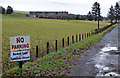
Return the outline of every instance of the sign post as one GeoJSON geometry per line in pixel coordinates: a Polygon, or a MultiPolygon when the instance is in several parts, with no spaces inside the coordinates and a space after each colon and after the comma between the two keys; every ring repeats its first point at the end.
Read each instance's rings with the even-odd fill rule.
{"type": "Polygon", "coordinates": [[[16,37],[10,37],[10,51],[11,49],[10,58],[11,63],[12,62],[19,61],[19,68],[22,68],[22,62],[26,60],[30,60],[30,49],[29,51],[30,47],[30,36],[18,36],[16,37]]]}
{"type": "Polygon", "coordinates": [[[22,61],[20,61],[19,64],[19,68],[22,68],[22,61]]]}

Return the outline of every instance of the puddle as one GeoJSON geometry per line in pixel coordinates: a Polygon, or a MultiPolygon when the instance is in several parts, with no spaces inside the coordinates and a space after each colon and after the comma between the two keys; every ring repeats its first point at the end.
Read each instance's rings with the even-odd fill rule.
{"type": "Polygon", "coordinates": [[[96,68],[97,68],[98,72],[99,73],[95,76],[120,76],[120,74],[117,73],[118,61],[118,55],[116,54],[117,55],[112,55],[111,52],[117,52],[118,48],[119,47],[111,47],[110,44],[107,44],[106,46],[101,49],[99,53],[92,57],[94,58],[91,59],[95,60],[92,62],[94,63],[96,68]]]}
{"type": "Polygon", "coordinates": [[[110,47],[110,44],[108,44],[103,48],[101,50],[102,52],[111,51],[118,50],[118,47],[110,47]]]}
{"type": "Polygon", "coordinates": [[[112,51],[117,50],[119,49],[116,47],[106,47],[100,50],[104,51],[103,52],[107,51],[111,51],[114,50],[112,51]]]}
{"type": "Polygon", "coordinates": [[[99,74],[96,75],[98,76],[120,76],[120,74],[119,74],[115,72],[111,72],[104,74],[104,75],[99,73],[99,74]]]}
{"type": "Polygon", "coordinates": [[[106,76],[120,76],[120,74],[114,72],[110,72],[106,74],[104,75],[106,76]]]}

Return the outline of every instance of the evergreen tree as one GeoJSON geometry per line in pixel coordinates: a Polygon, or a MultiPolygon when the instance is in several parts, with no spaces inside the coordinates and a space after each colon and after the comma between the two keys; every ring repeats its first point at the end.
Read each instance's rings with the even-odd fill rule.
{"type": "Polygon", "coordinates": [[[117,19],[118,21],[120,17],[120,7],[118,3],[116,3],[115,8],[115,18],[117,23],[117,19]]]}
{"type": "Polygon", "coordinates": [[[92,13],[95,21],[98,21],[96,20],[100,19],[101,16],[100,13],[101,15],[100,10],[100,4],[96,2],[93,4],[92,11],[92,13]]]}
{"type": "Polygon", "coordinates": [[[101,15],[100,10],[100,4],[98,2],[97,7],[97,14],[98,26],[98,30],[99,28],[99,21],[101,16],[100,13],[101,15]]]}
{"type": "Polygon", "coordinates": [[[5,7],[4,9],[1,5],[0,7],[0,14],[5,14],[5,7]]]}
{"type": "Polygon", "coordinates": [[[10,5],[9,7],[8,5],[6,14],[12,14],[13,13],[13,9],[10,5]]]}
{"type": "Polygon", "coordinates": [[[114,13],[115,13],[114,10],[113,6],[111,6],[109,11],[108,14],[108,18],[110,19],[111,23],[112,23],[115,18],[114,13]]]}
{"type": "Polygon", "coordinates": [[[93,5],[92,9],[92,13],[94,17],[95,22],[97,19],[97,4],[99,3],[95,2],[93,5]]]}

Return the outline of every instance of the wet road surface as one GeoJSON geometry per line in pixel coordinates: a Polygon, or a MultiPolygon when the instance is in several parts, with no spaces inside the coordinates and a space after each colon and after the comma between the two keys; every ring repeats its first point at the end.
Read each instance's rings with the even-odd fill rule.
{"type": "Polygon", "coordinates": [[[118,33],[120,33],[120,31],[117,29],[120,28],[120,25],[116,27],[110,32],[103,37],[102,38],[99,43],[98,43],[90,49],[84,53],[78,58],[80,60],[75,62],[74,63],[71,69],[69,74],[66,75],[70,76],[95,76],[96,78],[100,76],[120,76],[120,67],[118,57],[119,59],[120,51],[118,49],[118,33]]]}

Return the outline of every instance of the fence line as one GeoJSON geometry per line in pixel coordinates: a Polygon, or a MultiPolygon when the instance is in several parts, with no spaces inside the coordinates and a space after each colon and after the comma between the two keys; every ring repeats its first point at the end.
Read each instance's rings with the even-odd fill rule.
{"type": "MultiPolygon", "coordinates": [[[[60,45],[62,49],[63,48],[66,46],[69,46],[70,44],[70,37],[68,37],[66,38],[68,39],[62,38],[61,42],[62,40],[62,44],[61,46],[60,43],[59,41],[59,46],[58,45],[58,40],[53,41],[56,42],[52,45],[55,45],[53,47],[55,52],[56,51],[58,50],[58,47],[60,47],[60,45]],[[66,43],[67,42],[65,46],[65,39],[66,40],[67,40],[66,43]]],[[[74,43],[82,40],[87,38],[91,36],[90,34],[92,33],[86,33],[88,34],[83,34],[75,35],[76,37],[76,41],[73,40],[75,40],[73,35],[71,38],[72,40],[71,44],[75,44],[74,43]],[[78,37],[79,37],[79,38],[78,39],[78,37]]],[[[46,51],[46,53],[41,53],[42,55],[40,56],[44,57],[43,56],[50,53],[50,42],[47,42],[46,49],[47,50],[42,50],[42,52],[46,51]]],[[[36,58],[40,57],[39,56],[39,51],[40,53],[39,49],[40,51],[39,47],[40,48],[37,44],[36,49],[36,58]]],[[[40,49],[45,49],[43,47],[40,49]]]]}
{"type": "MultiPolygon", "coordinates": [[[[116,24],[114,23],[110,25],[109,25],[98,30],[97,28],[93,33],[93,31],[88,33],[76,35],[75,37],[73,35],[72,38],[72,44],[74,44],[74,43],[82,40],[88,38],[93,35],[96,34],[97,34],[105,30],[110,27],[114,24],[116,24]],[[74,38],[76,37],[76,41],[74,38]],[[78,39],[78,37],[79,37],[79,38],[78,39]],[[75,41],[74,42],[74,40],[75,40],[75,41]]],[[[70,37],[67,37],[67,39],[63,38],[62,39],[62,48],[66,47],[65,46],[69,46],[70,44],[70,37]],[[66,40],[68,41],[65,41],[66,40]],[[67,45],[65,45],[65,44],[66,44],[67,45]]],[[[58,47],[58,40],[55,40],[55,47],[52,47],[56,49],[53,51],[57,51],[59,49],[57,48],[61,46],[60,44],[58,47]]],[[[51,46],[49,44],[51,43],[47,42],[47,47],[46,45],[47,49],[47,55],[50,51],[49,50],[51,49],[49,47],[51,46]]],[[[36,58],[38,58],[38,46],[36,46],[36,58]]]]}

